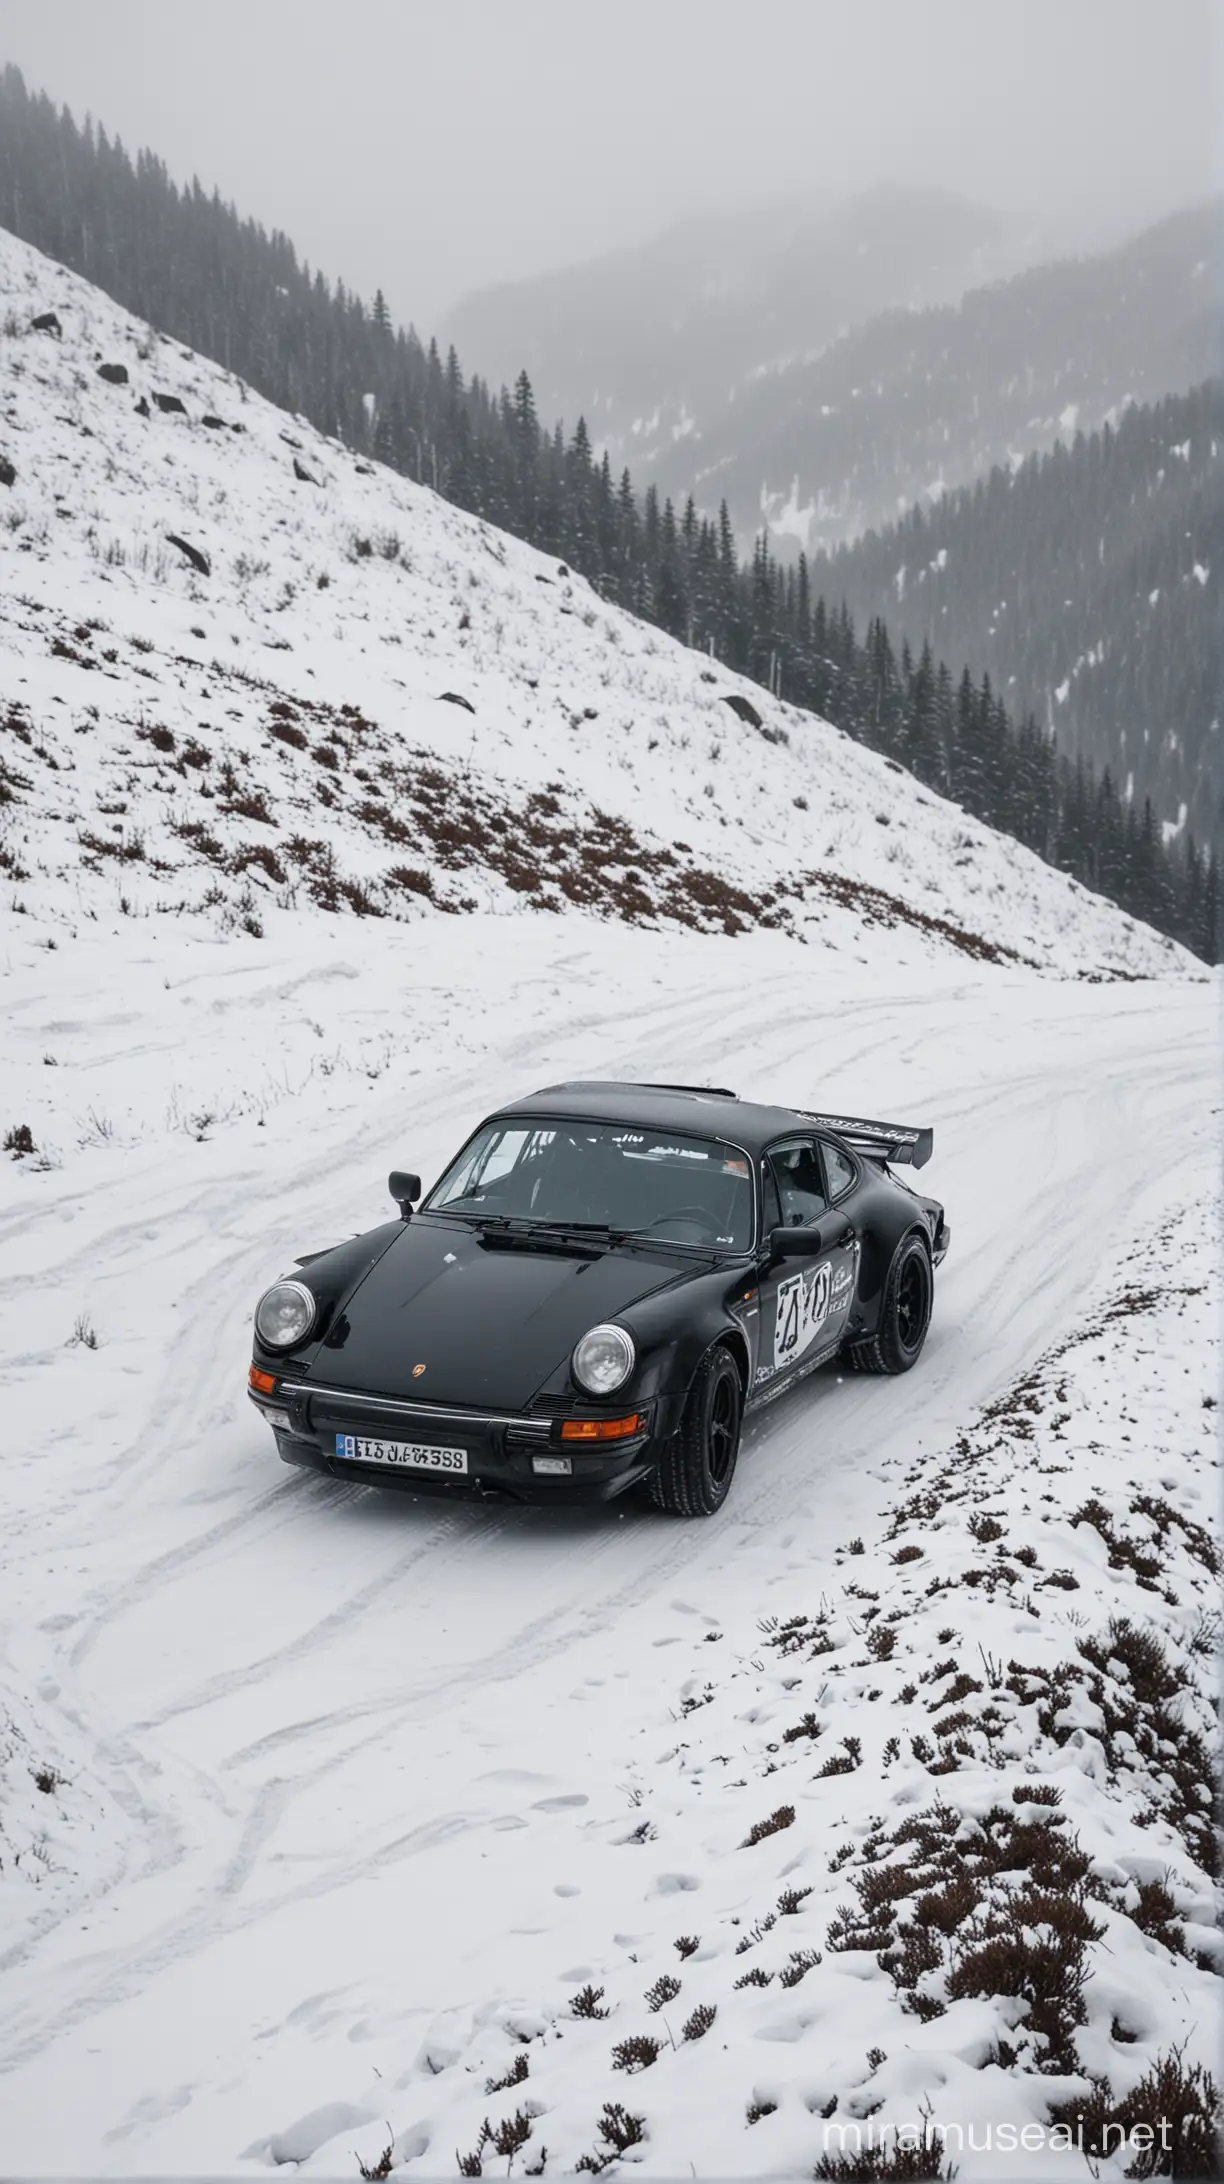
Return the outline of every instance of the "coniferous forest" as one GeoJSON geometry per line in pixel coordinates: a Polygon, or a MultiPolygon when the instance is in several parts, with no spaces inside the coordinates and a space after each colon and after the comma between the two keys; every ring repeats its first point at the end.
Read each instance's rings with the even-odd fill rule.
{"type": "Polygon", "coordinates": [[[1030,713],[1012,717],[991,681],[894,642],[879,615],[857,630],[846,605],[815,594],[806,562],[781,567],[761,539],[746,562],[738,553],[725,504],[716,521],[635,487],[594,450],[582,418],[569,431],[538,417],[526,373],[508,390],[464,375],[457,357],[393,325],[381,292],[371,304],[299,261],[287,236],[266,232],[196,184],[180,190],[152,153],[129,154],[100,127],[78,124],[9,68],[0,75],[0,224],[100,287],[160,330],[214,358],[272,401],[574,566],[607,598],[759,682],[779,698],[820,714],[1048,861],[1213,962],[1219,959],[1219,860],[1186,835],[1167,845],[1149,800],[1124,799],[1110,767],[1064,757],[1030,713]]]}
{"type": "Polygon", "coordinates": [[[897,636],[991,675],[1013,703],[1057,731],[1067,752],[1107,764],[1167,821],[1181,814],[1202,844],[1224,848],[1224,663],[1220,603],[1224,569],[1224,383],[1216,380],[1153,404],[1129,406],[1118,423],[1002,469],[811,564],[811,581],[865,620],[884,610],[897,636]]]}

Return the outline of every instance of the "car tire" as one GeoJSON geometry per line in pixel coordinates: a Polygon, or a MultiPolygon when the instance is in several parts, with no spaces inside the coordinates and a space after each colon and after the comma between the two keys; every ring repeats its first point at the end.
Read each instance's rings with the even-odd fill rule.
{"type": "Polygon", "coordinates": [[[687,1517],[712,1516],[726,1501],[738,1458],[743,1409],[743,1391],[739,1371],[728,1349],[720,1345],[706,1353],[693,1379],[679,1427],[672,1438],[659,1465],[648,1481],[648,1492],[655,1506],[672,1514],[687,1517]]]}
{"type": "Polygon", "coordinates": [[[896,1375],[910,1370],[920,1356],[929,1326],[933,1299],[933,1274],[929,1252],[920,1237],[912,1232],[903,1240],[894,1257],[886,1283],[879,1326],[874,1336],[849,1346],[848,1360],[853,1370],[896,1375]]]}

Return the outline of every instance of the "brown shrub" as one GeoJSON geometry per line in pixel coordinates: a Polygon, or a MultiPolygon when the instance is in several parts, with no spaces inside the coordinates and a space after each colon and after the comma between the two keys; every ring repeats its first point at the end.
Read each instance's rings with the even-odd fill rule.
{"type": "Polygon", "coordinates": [[[752,1847],[764,1839],[793,1825],[795,1818],[795,1807],[787,1805],[779,1806],[766,1820],[754,1824],[740,1847],[752,1847]]]}
{"type": "Polygon", "coordinates": [[[873,2139],[852,2151],[827,2152],[819,2158],[811,2174],[821,2184],[873,2184],[876,2179],[883,2184],[927,2184],[927,2180],[950,2180],[956,2176],[955,2166],[944,2163],[942,2139],[932,2127],[929,2115],[924,2115],[920,2131],[900,2130],[891,2143],[873,2139]]]}
{"type": "Polygon", "coordinates": [[[1218,2179],[1223,2172],[1220,2142],[1220,2095],[1214,2080],[1200,2064],[1185,2068],[1182,2048],[1175,2048],[1158,2058],[1128,2095],[1118,2100],[1105,2080],[1095,2080],[1090,2095],[1077,2097],[1050,2108],[1052,2120],[1072,2127],[1086,2157],[1093,2160],[1117,2154],[1129,2134],[1142,2131],[1143,2137],[1125,2174],[1134,2179],[1146,2179],[1165,2174],[1180,2178],[1218,2179]]]}
{"type": "Polygon", "coordinates": [[[650,2068],[658,2058],[661,2043],[651,2036],[637,2035],[616,2044],[612,2051],[612,2068],[634,2073],[650,2068]]]}

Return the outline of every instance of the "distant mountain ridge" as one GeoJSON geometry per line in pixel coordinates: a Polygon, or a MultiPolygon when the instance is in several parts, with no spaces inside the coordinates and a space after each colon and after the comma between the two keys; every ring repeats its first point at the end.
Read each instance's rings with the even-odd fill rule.
{"type": "Polygon", "coordinates": [[[502,284],[465,299],[449,314],[443,332],[483,374],[509,384],[526,368],[543,415],[559,416],[572,426],[580,414],[617,461],[657,456],[696,422],[704,428],[757,372],[807,358],[865,319],[892,305],[920,306],[956,298],[968,287],[1024,262],[1023,244],[1003,217],[945,192],[884,185],[839,202],[787,201],[701,215],[671,227],[648,243],[530,279],[502,284]]]}
{"type": "Polygon", "coordinates": [[[1091,258],[1064,260],[970,292],[957,305],[887,312],[851,330],[813,361],[791,366],[739,390],[720,413],[660,455],[651,472],[661,494],[693,494],[700,509],[727,500],[737,535],[768,528],[811,553],[896,519],[906,507],[1053,444],[1060,433],[1094,429],[1127,404],[1184,392],[1219,369],[1224,312],[1221,278],[1224,202],[1214,201],[1168,218],[1121,247],[1091,258]]]}
{"type": "Polygon", "coordinates": [[[846,603],[858,622],[883,614],[894,637],[989,674],[1011,712],[1037,715],[1067,753],[1112,768],[1117,788],[1141,802],[1149,796],[1159,818],[1224,853],[1224,386],[1218,378],[1182,395],[1126,410],[1119,423],[1008,470],[997,466],[987,478],[811,564],[813,591],[846,603]]]}
{"type": "Polygon", "coordinates": [[[1044,447],[1078,427],[1093,430],[1125,404],[1185,391],[1218,369],[1224,313],[1220,268],[1224,200],[1188,208],[1107,249],[1053,259],[1039,237],[947,193],[885,187],[832,206],[766,206],[687,222],[642,248],[470,297],[451,314],[446,331],[480,372],[509,381],[526,369],[542,415],[584,417],[595,442],[680,506],[691,493],[700,512],[714,514],[724,496],[741,545],[767,525],[780,551],[827,549],[895,519],[910,505],[1044,447]]]}

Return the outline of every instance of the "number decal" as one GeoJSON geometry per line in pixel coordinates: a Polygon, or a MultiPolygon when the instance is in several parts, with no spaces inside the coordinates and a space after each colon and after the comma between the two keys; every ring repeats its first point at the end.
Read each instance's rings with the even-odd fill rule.
{"type": "Polygon", "coordinates": [[[777,1293],[774,1345],[774,1367],[779,1371],[805,1353],[816,1339],[829,1316],[831,1297],[831,1269],[825,1261],[816,1267],[802,1271],[780,1282],[777,1293]]]}

